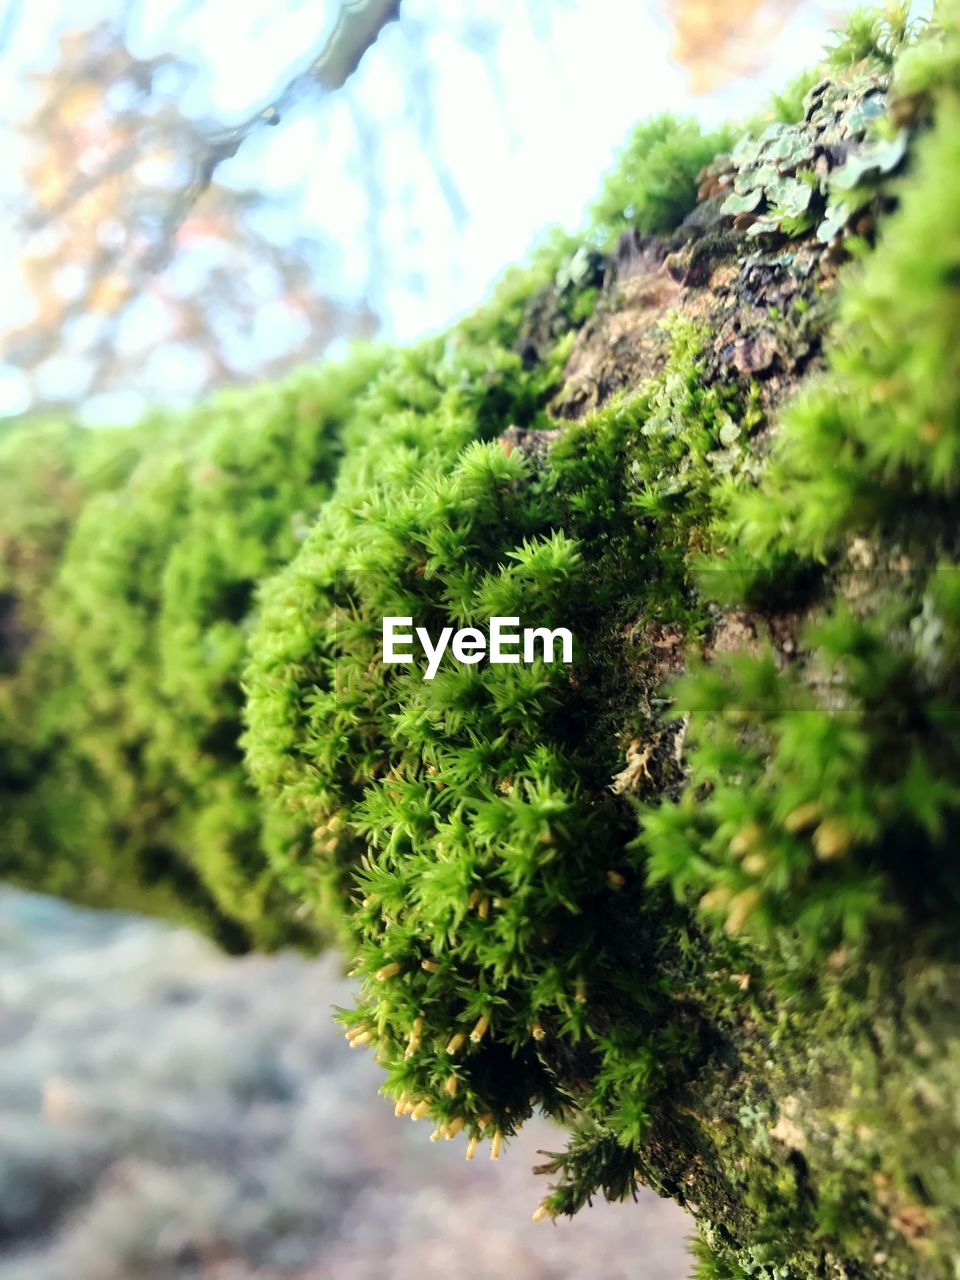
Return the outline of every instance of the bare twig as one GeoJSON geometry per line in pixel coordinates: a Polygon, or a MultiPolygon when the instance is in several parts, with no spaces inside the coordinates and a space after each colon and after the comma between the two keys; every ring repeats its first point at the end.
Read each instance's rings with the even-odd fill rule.
{"type": "Polygon", "coordinates": [[[318,89],[325,94],[341,88],[356,70],[365,53],[375,43],[384,26],[398,18],[401,0],[344,0],[334,28],[323,47],[307,69],[295,75],[269,104],[238,125],[220,130],[207,136],[207,153],[198,168],[200,174],[212,173],[220,162],[234,156],[242,143],[260,128],[276,126],[288,110],[307,93],[318,89]]]}
{"type": "MultiPolygon", "coordinates": [[[[318,90],[325,95],[342,87],[358,67],[365,53],[376,41],[382,29],[399,16],[401,0],[343,0],[336,23],[324,44],[307,69],[296,74],[270,103],[237,125],[205,131],[193,145],[191,176],[165,220],[166,230],[172,235],[201,195],[208,189],[219,166],[235,156],[245,141],[262,128],[276,126],[290,109],[307,94],[318,90]]],[[[80,176],[56,205],[30,218],[27,229],[34,233],[64,214],[70,206],[128,165],[147,140],[142,136],[130,146],[112,155],[94,173],[80,176]]]]}

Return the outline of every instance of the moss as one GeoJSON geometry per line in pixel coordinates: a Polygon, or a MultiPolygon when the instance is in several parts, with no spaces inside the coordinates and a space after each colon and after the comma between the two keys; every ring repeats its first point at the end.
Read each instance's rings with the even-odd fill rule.
{"type": "MultiPolygon", "coordinates": [[[[745,549],[759,574],[775,582],[775,565],[808,561],[807,615],[787,653],[777,643],[776,612],[796,605],[773,587],[768,607],[770,647],[696,668],[676,688],[677,708],[688,716],[690,779],[678,802],[645,812],[640,847],[654,881],[664,880],[708,922],[749,942],[773,1007],[791,1011],[789,1032],[777,1034],[777,1069],[805,1121],[782,1128],[801,1148],[812,1195],[810,1228],[872,1275],[946,1275],[958,1225],[952,1140],[929,1126],[952,1126],[944,1096],[925,1087],[918,1103],[914,1080],[950,1070],[958,888],[951,850],[956,843],[960,730],[953,660],[939,638],[952,630],[957,576],[950,504],[955,490],[957,225],[947,188],[957,159],[956,89],[941,87],[933,131],[921,142],[911,178],[876,248],[848,277],[826,372],[784,413],[771,459],[758,485],[734,491],[717,533],[727,547],[701,582],[706,590],[745,549]],[[815,1065],[815,1047],[829,1034],[836,1048],[815,1065]],[[796,1100],[801,1072],[812,1097],[796,1100]],[[909,1012],[916,997],[924,1013],[909,1012]]],[[[784,1229],[795,1235],[802,1216],[793,1210],[784,1229]]],[[[954,46],[941,40],[943,60],[950,65],[954,46]]],[[[792,1249],[782,1265],[799,1266],[792,1249]]]]}
{"type": "Polygon", "coordinates": [[[666,113],[638,126],[619,155],[590,211],[590,239],[604,249],[611,249],[624,231],[632,229],[644,234],[665,232],[673,229],[695,205],[700,171],[731,143],[734,134],[728,129],[704,135],[693,119],[680,120],[666,113]]]}
{"type": "Polygon", "coordinates": [[[74,521],[86,501],[121,484],[139,458],[145,432],[109,431],[93,433],[55,421],[33,421],[0,430],[0,583],[0,799],[4,803],[4,842],[10,841],[11,798],[28,786],[38,767],[37,746],[31,729],[39,691],[29,654],[44,623],[44,594],[56,572],[74,521]]]}
{"type": "Polygon", "coordinates": [[[763,120],[759,128],[750,131],[760,133],[767,124],[775,122],[790,125],[801,124],[806,114],[805,99],[820,77],[820,68],[813,68],[802,73],[789,82],[781,92],[776,92],[772,95],[770,117],[763,120]]]}
{"type": "MultiPolygon", "coordinates": [[[[290,556],[327,491],[339,454],[335,433],[353,396],[381,362],[381,356],[360,354],[349,367],[304,375],[283,388],[228,395],[183,420],[155,420],[140,429],[151,442],[129,474],[87,496],[37,609],[39,632],[24,675],[41,692],[31,728],[33,753],[52,761],[13,808],[3,850],[9,875],[83,900],[158,909],[204,923],[232,946],[252,935],[265,942],[291,933],[290,912],[274,897],[258,838],[259,812],[238,752],[241,671],[256,581],[290,556]]],[[[31,466],[34,445],[23,441],[17,467],[31,466]]]]}
{"type": "MultiPolygon", "coordinates": [[[[958,478],[956,450],[957,321],[954,280],[960,255],[950,201],[941,199],[957,158],[957,106],[952,93],[941,101],[936,129],[920,147],[918,169],[875,252],[848,284],[827,375],[788,409],[770,465],[759,487],[736,494],[725,517],[724,536],[747,548],[756,563],[801,555],[822,574],[824,594],[839,596],[830,619],[808,633],[806,665],[780,673],[773,658],[743,660],[728,672],[710,671],[689,681],[684,704],[699,724],[709,720],[711,744],[700,757],[707,773],[732,753],[751,769],[757,803],[735,814],[722,787],[704,807],[692,799],[698,823],[708,809],[725,816],[714,829],[724,848],[740,829],[739,854],[722,857],[731,874],[714,884],[712,903],[723,912],[722,894],[753,894],[753,909],[776,928],[784,924],[762,886],[775,884],[792,902],[791,917],[817,932],[861,934],[869,917],[884,918],[907,905],[907,881],[924,881],[926,895],[957,894],[943,850],[949,847],[955,807],[952,702],[956,690],[938,636],[953,629],[954,539],[948,510],[958,478]],[[750,842],[766,863],[755,877],[744,869],[750,842]],[[823,705],[826,682],[843,691],[843,705],[823,705]],[[812,878],[809,893],[800,893],[795,881],[805,863],[812,878]],[[750,754],[740,756],[745,724],[753,726],[750,754]],[[778,811],[761,816],[765,788],[778,811]],[[910,868],[897,864],[908,848],[910,868]]],[[[680,851],[665,836],[657,854],[660,872],[680,851]]],[[[707,828],[701,828],[695,843],[703,851],[707,828]]]]}
{"type": "Polygon", "coordinates": [[[892,68],[898,55],[914,33],[917,25],[911,19],[911,4],[892,0],[884,6],[864,6],[847,15],[844,27],[835,33],[835,38],[827,51],[827,64],[832,70],[842,72],[858,64],[869,63],[882,68],[892,68]]]}
{"type": "Polygon", "coordinates": [[[542,1216],[576,1212],[596,1194],[625,1199],[641,1180],[686,1205],[699,1223],[704,1280],[947,1277],[958,1248],[955,1093],[958,752],[957,399],[956,30],[949,7],[921,34],[896,16],[857,18],[798,113],[795,91],[778,128],[717,155],[733,139],[662,117],[637,131],[579,236],[556,235],[472,317],[409,350],[359,354],[278,387],[226,397],[184,419],[148,423],[134,453],[60,515],[8,518],[13,541],[43,545],[27,645],[5,686],[32,712],[4,836],[10,871],[46,888],[186,915],[236,946],[338,934],[358,978],[357,1006],[341,1013],[351,1043],[373,1047],[396,1107],[495,1155],[535,1107],[569,1127],[569,1147],[549,1157],[542,1216]],[[409,616],[432,630],[507,615],[538,625],[567,625],[575,601],[575,665],[440,667],[435,679],[379,661],[383,616],[409,616]],[[640,318],[641,374],[585,398],[598,407],[574,423],[558,421],[572,344],[603,341],[626,296],[640,318]],[[755,208],[723,212],[728,187],[755,208]],[[764,217],[762,249],[743,218],[764,217]]]}
{"type": "MultiPolygon", "coordinates": [[[[883,1156],[870,1142],[859,1158],[833,1127],[856,1125],[863,1074],[891,1069],[886,1053],[871,1048],[867,1023],[881,1008],[856,991],[902,963],[902,936],[945,910],[957,762],[949,685],[929,686],[929,662],[914,660],[904,639],[916,633],[911,592],[871,591],[869,605],[822,607],[835,588],[789,523],[783,459],[809,406],[790,407],[777,431],[773,463],[759,468],[751,437],[763,423],[748,385],[708,374],[698,327],[674,324],[669,362],[644,388],[567,429],[542,460],[475,445],[395,474],[386,466],[375,498],[346,487],[337,493],[297,562],[270,591],[250,677],[248,750],[259,781],[314,826],[314,852],[295,869],[319,905],[341,911],[362,994],[344,1017],[352,1042],[373,1044],[399,1110],[431,1118],[439,1134],[500,1143],[537,1106],[575,1125],[571,1147],[548,1165],[558,1182],[543,1210],[573,1213],[595,1193],[628,1196],[639,1176],[696,1207],[720,1274],[815,1275],[832,1266],[898,1277],[916,1263],[909,1223],[933,1236],[933,1219],[919,1201],[893,1212],[876,1197],[883,1156]],[[430,685],[377,665],[377,619],[387,612],[462,625],[494,611],[524,616],[535,592],[540,620],[559,620],[561,602],[575,595],[583,653],[576,683],[546,669],[445,671],[430,685]],[[663,714],[663,656],[623,641],[642,627],[670,628],[710,652],[725,624],[708,602],[710,569],[737,535],[768,579],[765,609],[772,640],[785,604],[816,615],[793,664],[751,653],[695,671],[676,691],[680,727],[663,714]],[[610,791],[618,744],[628,757],[614,792],[639,791],[641,839],[626,847],[628,809],[610,791]],[[762,546],[746,522],[758,510],[778,533],[762,546]],[[685,783],[676,762],[684,732],[692,745],[685,783]],[[828,958],[841,974],[834,983],[815,981],[828,958]],[[775,576],[792,559],[789,597],[775,576]],[[831,1023],[833,1037],[819,1054],[809,1050],[831,1023]]],[[[946,96],[906,196],[862,278],[891,269],[915,206],[938,210],[938,243],[951,255],[952,206],[929,200],[923,154],[950,145],[953,111],[946,96]]],[[[851,343],[875,389],[878,360],[846,332],[862,285],[856,277],[845,290],[830,369],[851,343]]],[[[862,507],[839,502],[834,489],[827,521],[806,491],[793,507],[798,523],[852,520],[848,533],[865,528],[862,507]]],[[[948,1198],[940,1198],[940,1237],[919,1249],[924,1274],[939,1275],[956,1230],[948,1198]]],[[[928,293],[907,326],[927,307],[949,380],[951,323],[928,293]]],[[[892,511],[902,512],[904,490],[929,504],[922,473],[903,476],[892,511]]],[[[820,438],[809,484],[836,485],[820,438]]],[[[924,645],[951,624],[928,605],[924,645]]],[[[849,428],[884,444],[858,404],[849,428]]],[[[817,403],[838,406],[831,372],[817,403]]],[[[861,100],[881,72],[860,67],[861,100]]],[[[885,1111],[880,1132],[893,1132],[902,1116],[885,1111]]],[[[859,456],[857,481],[874,483],[859,456]]]]}

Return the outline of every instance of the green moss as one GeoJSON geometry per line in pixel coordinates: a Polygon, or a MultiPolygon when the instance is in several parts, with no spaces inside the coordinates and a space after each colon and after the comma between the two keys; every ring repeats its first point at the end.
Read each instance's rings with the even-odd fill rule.
{"type": "Polygon", "coordinates": [[[900,114],[907,118],[917,115],[928,115],[931,103],[931,95],[942,89],[954,88],[960,78],[960,44],[955,36],[960,22],[960,9],[955,0],[940,0],[934,7],[933,17],[924,32],[924,38],[902,50],[896,60],[893,79],[894,98],[900,114]]]}
{"type": "Polygon", "coordinates": [[[827,64],[832,70],[842,72],[853,66],[865,62],[888,68],[892,67],[903,46],[913,35],[916,25],[911,19],[912,4],[893,0],[882,7],[866,6],[847,14],[844,27],[835,33],[835,39],[827,51],[827,64]]]}
{"type": "MultiPolygon", "coordinates": [[[[960,800],[958,693],[958,311],[956,31],[948,9],[920,36],[899,17],[858,19],[834,53],[835,75],[780,104],[781,125],[718,156],[730,139],[663,117],[637,131],[578,238],[556,235],[472,317],[407,351],[363,352],[277,387],[228,395],[184,418],[146,423],[102,470],[72,461],[34,512],[11,489],[4,565],[30,642],[8,644],[5,826],[4,865],[20,879],[75,896],[180,914],[237,946],[339,935],[359,982],[356,1007],[341,1013],[352,1040],[377,1052],[387,1094],[445,1134],[498,1147],[538,1107],[572,1130],[568,1148],[550,1158],[545,1214],[574,1213],[596,1194],[628,1198],[640,1179],[687,1205],[700,1223],[703,1279],[947,1278],[960,1234],[955,1157],[957,871],[953,865],[960,800]],[[550,416],[577,328],[580,356],[617,300],[607,252],[626,230],[659,234],[686,317],[651,326],[642,382],[574,424],[550,416]],[[434,631],[506,614],[539,626],[568,625],[575,601],[576,664],[440,668],[435,680],[379,660],[383,616],[408,616],[434,631]],[[764,247],[728,228],[688,245],[701,168],[708,191],[727,183],[766,222],[764,247]],[[762,282],[805,271],[801,305],[772,307],[762,282]],[[742,369],[760,333],[776,350],[751,379],[742,369]],[[843,252],[851,253],[835,308],[829,282],[843,252]]],[[[39,444],[20,439],[16,466],[24,475],[39,444]]]]}
{"type": "Polygon", "coordinates": [[[751,396],[733,386],[703,385],[698,331],[676,323],[666,368],[637,396],[617,402],[563,434],[543,468],[492,443],[440,451],[443,425],[470,428],[457,392],[416,424],[429,444],[410,470],[410,436],[396,454],[377,437],[378,484],[372,492],[362,451],[355,455],[301,554],[267,592],[248,679],[248,755],[255,778],[285,811],[303,815],[305,843],[289,861],[288,884],[320,912],[337,914],[364,993],[345,1021],[355,1034],[376,1044],[391,1096],[474,1139],[510,1134],[536,1106],[562,1117],[579,1110],[599,1128],[556,1165],[565,1180],[550,1208],[569,1213],[599,1187],[622,1195],[634,1186],[636,1158],[672,1072],[700,1052],[696,1018],[675,1015],[675,983],[695,980],[698,962],[681,942],[685,928],[662,893],[645,889],[643,873],[624,876],[630,811],[609,790],[625,737],[651,743],[645,768],[662,785],[677,777],[669,734],[647,700],[659,681],[661,659],[653,645],[625,640],[637,618],[663,628],[697,625],[685,565],[701,548],[717,471],[735,417],[749,429],[751,396]],[[431,683],[378,662],[381,616],[408,616],[435,629],[500,614],[560,626],[569,599],[577,599],[580,657],[576,682],[560,667],[443,669],[431,683]],[[580,1057],[591,1082],[576,1099],[558,1086],[553,1055],[580,1057]]]}
{"type": "MultiPolygon", "coordinates": [[[[959,883],[952,853],[958,834],[960,735],[954,647],[958,577],[952,505],[956,494],[958,237],[950,184],[956,171],[958,128],[956,88],[941,82],[933,130],[921,142],[897,212],[883,226],[876,251],[849,272],[826,372],[785,410],[770,462],[757,485],[733,487],[716,533],[726,549],[700,581],[706,592],[746,557],[766,584],[769,648],[696,667],[676,688],[677,710],[687,716],[690,778],[678,802],[645,811],[638,851],[654,882],[667,881],[681,901],[695,902],[702,920],[748,942],[766,989],[791,1018],[778,1029],[777,1062],[795,1102],[801,1061],[808,1085],[804,1162],[812,1196],[810,1229],[872,1275],[946,1275],[958,1221],[951,1115],[925,1085],[918,1103],[915,1080],[950,1072],[959,883]],[[805,595],[776,590],[777,568],[805,573],[805,595]],[[796,636],[785,653],[777,611],[793,620],[796,636]],[[846,1082],[829,1102],[816,1094],[830,1080],[846,1082]],[[835,1044],[814,1072],[812,1046],[835,1044]],[[905,975],[913,969],[918,995],[904,996],[905,975]]],[[[797,1204],[782,1227],[787,1239],[807,1220],[797,1204]]],[[[954,58],[954,37],[937,37],[944,66],[954,58]]],[[[760,1222],[771,1220],[771,1205],[759,1197],[760,1222]]],[[[805,1275],[796,1251],[781,1260],[805,1275]]],[[[720,598],[736,597],[725,580],[720,598]]]]}
{"type": "Polygon", "coordinates": [[[744,1271],[735,1261],[717,1254],[701,1240],[697,1239],[692,1244],[692,1253],[695,1261],[690,1280],[749,1280],[749,1273],[744,1271]]]}
{"type": "Polygon", "coordinates": [[[633,229],[643,234],[667,232],[675,228],[696,203],[699,172],[730,144],[733,135],[731,129],[703,135],[696,121],[663,114],[637,127],[606,177],[600,194],[590,209],[590,237],[602,249],[611,249],[623,231],[633,229]]]}
{"type": "MultiPolygon", "coordinates": [[[[86,501],[99,492],[119,486],[136,462],[144,443],[144,432],[108,431],[93,433],[58,422],[34,421],[0,430],[0,619],[0,803],[3,813],[3,847],[12,842],[12,798],[29,785],[39,765],[33,727],[39,688],[29,654],[44,623],[44,594],[57,570],[72,524],[86,501]]],[[[16,865],[17,856],[3,862],[6,869],[16,865]]]]}
{"type": "Polygon", "coordinates": [[[233,945],[252,935],[265,942],[291,932],[290,911],[274,896],[259,840],[259,807],[244,775],[239,750],[240,677],[256,581],[292,554],[328,488],[339,455],[336,434],[352,398],[382,362],[381,356],[360,354],[349,368],[306,374],[282,388],[227,395],[185,419],[157,420],[141,429],[151,443],[125,479],[88,496],[37,609],[38,633],[29,653],[27,674],[41,692],[31,728],[33,753],[53,761],[13,807],[3,850],[9,875],[82,900],[158,909],[204,923],[233,945]]]}
{"type": "Polygon", "coordinates": [[[821,68],[813,68],[792,79],[781,92],[772,93],[770,115],[773,120],[767,119],[755,132],[760,133],[766,124],[774,122],[790,125],[796,125],[802,122],[806,113],[805,100],[809,92],[819,80],[821,73],[821,68]]]}
{"type": "Polygon", "coordinates": [[[874,254],[848,280],[827,374],[787,409],[769,466],[759,486],[733,494],[719,534],[759,566],[806,558],[811,569],[824,564],[822,592],[849,598],[806,636],[807,663],[781,672],[772,657],[747,659],[691,677],[680,697],[695,734],[707,734],[691,761],[695,783],[678,810],[651,817],[655,871],[683,890],[708,890],[708,910],[766,929],[792,923],[820,940],[862,934],[869,920],[887,919],[908,904],[907,881],[925,881],[924,896],[957,895],[949,860],[957,803],[952,660],[940,637],[955,629],[955,549],[949,509],[958,485],[958,320],[956,286],[960,249],[949,186],[957,167],[960,117],[954,92],[941,99],[936,128],[920,145],[915,173],[874,254]],[[733,765],[752,782],[721,783],[702,804],[697,789],[733,765]],[[829,684],[843,705],[825,705],[822,689],[829,684]],[[775,905],[790,900],[787,916],[775,905]]]}
{"type": "MultiPolygon", "coordinates": [[[[845,1257],[899,1276],[911,1249],[875,1201],[876,1147],[860,1166],[817,1128],[804,1161],[786,1159],[794,1097],[821,1108],[827,1082],[885,1068],[869,1047],[864,1008],[847,985],[816,982],[820,967],[845,946],[876,980],[888,964],[876,947],[946,910],[958,771],[951,685],[931,681],[930,655],[954,620],[930,603],[919,626],[912,592],[872,591],[869,602],[823,611],[828,584],[811,560],[801,521],[864,531],[863,506],[839,501],[822,436],[794,508],[782,478],[805,402],[786,411],[771,465],[758,468],[750,436],[764,421],[749,388],[706,375],[698,330],[676,324],[668,365],[638,393],[565,430],[544,461],[465,441],[480,435],[452,395],[417,428],[452,445],[416,457],[381,449],[377,492],[344,479],[299,558],[268,591],[250,678],[248,752],[260,785],[313,829],[313,850],[299,853],[288,874],[319,910],[337,913],[362,986],[357,1008],[343,1014],[352,1039],[374,1046],[399,1109],[430,1117],[438,1131],[500,1142],[537,1106],[575,1125],[571,1147],[549,1165],[558,1181],[545,1210],[573,1213],[595,1193],[628,1196],[639,1173],[669,1194],[694,1199],[665,1153],[678,1150],[705,1172],[701,1211],[720,1274],[811,1275],[845,1257]],[[737,536],[765,577],[768,617],[785,601],[820,615],[791,669],[750,653],[693,673],[677,692],[682,727],[663,718],[662,657],[624,637],[668,627],[710,647],[717,622],[702,561],[737,536]],[[500,612],[556,624],[566,600],[576,597],[582,654],[575,683],[553,668],[445,670],[431,683],[377,664],[380,616],[394,612],[435,628],[500,612]],[[627,848],[629,811],[608,784],[629,744],[637,783],[660,800],[640,809],[641,839],[627,848]],[[805,1045],[832,1000],[844,1011],[821,1063],[805,1045]],[[762,545],[744,515],[757,510],[778,533],[762,545]],[[807,512],[819,486],[832,486],[829,514],[807,512]],[[749,1049],[742,1041],[751,1017],[769,1029],[749,1049]],[[689,743],[686,785],[675,760],[685,730],[689,743]],[[783,1074],[762,1065],[775,1037],[783,1074]],[[775,570],[793,562],[788,596],[775,570]]],[[[861,282],[848,285],[830,370],[841,367],[849,340],[874,391],[880,360],[848,326],[873,272],[889,271],[917,206],[930,207],[924,159],[861,282]]],[[[881,331],[881,345],[930,335],[951,379],[951,325],[932,291],[881,331]]],[[[861,412],[839,409],[832,371],[818,402],[882,450],[883,434],[861,412]]],[[[902,511],[905,492],[929,505],[933,469],[903,475],[891,510],[902,511]]],[[[955,137],[948,97],[921,157],[955,137]]],[[[951,256],[952,206],[937,202],[937,243],[951,256]]],[[[527,415],[500,418],[536,428],[547,425],[529,398],[527,415]]],[[[855,472],[862,485],[878,483],[861,451],[855,472]]],[[[931,1277],[949,1244],[925,1251],[931,1277]]],[[[956,1230],[945,1202],[944,1241],[956,1230]]]]}
{"type": "MultiPolygon", "coordinates": [[[[344,457],[351,458],[344,475],[361,487],[374,487],[383,447],[412,475],[428,455],[448,456],[474,435],[485,438],[499,430],[505,414],[525,422],[553,372],[523,374],[521,358],[512,350],[533,294],[548,289],[571,252],[569,238],[547,240],[526,269],[507,274],[491,301],[449,334],[411,351],[358,351],[345,363],[302,373],[281,386],[227,393],[185,417],[157,415],[131,432],[87,432],[63,426],[25,428],[6,442],[5,560],[17,582],[3,595],[8,648],[25,651],[0,687],[6,796],[2,860],[8,878],[86,902],[162,912],[211,930],[226,946],[270,945],[311,936],[300,901],[281,889],[268,850],[295,847],[301,825],[273,811],[265,834],[262,807],[247,778],[240,747],[243,672],[259,583],[291,558],[317,516],[344,457]],[[444,400],[459,405],[423,431],[421,421],[444,400]],[[108,440],[124,440],[113,462],[108,440]]],[[[579,280],[567,294],[571,309],[582,299],[579,280]]]]}

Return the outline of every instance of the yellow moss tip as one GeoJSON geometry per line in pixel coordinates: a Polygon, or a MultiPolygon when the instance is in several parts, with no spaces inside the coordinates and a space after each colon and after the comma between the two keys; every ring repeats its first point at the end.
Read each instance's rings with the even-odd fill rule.
{"type": "Polygon", "coordinates": [[[448,1141],[455,1137],[464,1127],[465,1121],[464,1116],[457,1116],[447,1124],[444,1132],[444,1136],[448,1141]]]}
{"type": "Polygon", "coordinates": [[[500,1158],[502,1143],[502,1134],[498,1129],[493,1135],[491,1145],[490,1160],[497,1160],[500,1158]]]}
{"type": "Polygon", "coordinates": [[[819,859],[827,861],[835,859],[844,855],[854,842],[852,833],[849,827],[841,818],[826,818],[815,830],[813,836],[813,845],[819,859]]]}
{"type": "Polygon", "coordinates": [[[724,926],[725,932],[732,937],[740,933],[752,913],[759,903],[761,895],[757,889],[748,888],[735,895],[731,902],[724,926]]]}
{"type": "Polygon", "coordinates": [[[800,805],[789,813],[784,821],[784,828],[791,833],[797,833],[806,829],[819,821],[821,812],[818,802],[811,801],[800,805]]]}
{"type": "Polygon", "coordinates": [[[714,911],[722,909],[729,905],[733,896],[732,890],[727,885],[717,885],[705,893],[699,900],[699,909],[706,911],[714,911]]]}
{"type": "Polygon", "coordinates": [[[625,877],[620,873],[614,870],[607,871],[607,881],[611,888],[618,889],[622,888],[626,882],[625,877]]]}
{"type": "Polygon", "coordinates": [[[542,1025],[538,1021],[532,1025],[532,1035],[535,1040],[540,1041],[546,1038],[546,1033],[542,1025]]]}
{"type": "Polygon", "coordinates": [[[466,1160],[471,1161],[474,1159],[479,1142],[479,1138],[473,1135],[468,1141],[465,1156],[466,1160]]]}
{"type": "Polygon", "coordinates": [[[398,975],[401,971],[401,965],[395,961],[382,966],[376,972],[375,976],[378,981],[386,981],[398,975]]]}
{"type": "Polygon", "coordinates": [[[349,1042],[352,1049],[370,1042],[373,1039],[371,1031],[365,1031],[355,1036],[351,1037],[349,1042]]]}
{"type": "Polygon", "coordinates": [[[456,1033],[449,1041],[446,1047],[446,1052],[451,1055],[456,1054],[463,1046],[466,1042],[466,1035],[462,1033],[456,1033]]]}
{"type": "Polygon", "coordinates": [[[477,1021],[470,1034],[470,1040],[474,1042],[479,1042],[487,1031],[490,1025],[490,1020],[488,1015],[482,1015],[477,1021]]]}
{"type": "Polygon", "coordinates": [[[423,1100],[415,1105],[410,1112],[412,1120],[416,1121],[428,1114],[431,1104],[429,1100],[423,1100]]]}
{"type": "Polygon", "coordinates": [[[404,1055],[404,1060],[408,1060],[421,1046],[422,1041],[423,1019],[419,1017],[414,1020],[411,1031],[409,1035],[406,1049],[404,1055]]]}
{"type": "Polygon", "coordinates": [[[440,966],[437,962],[430,960],[423,960],[421,963],[421,969],[429,973],[436,973],[440,971],[440,966]]]}
{"type": "Polygon", "coordinates": [[[534,1222],[539,1222],[549,1218],[553,1219],[553,1215],[546,1202],[542,1202],[532,1214],[531,1219],[534,1222]]]}
{"type": "Polygon", "coordinates": [[[738,857],[742,856],[760,843],[764,835],[762,827],[757,822],[751,822],[743,826],[730,841],[730,852],[738,857]]]}
{"type": "Polygon", "coordinates": [[[769,858],[763,851],[754,851],[746,856],[743,860],[742,864],[744,871],[753,876],[758,877],[762,875],[767,869],[769,865],[769,858]]]}
{"type": "Polygon", "coordinates": [[[458,1080],[455,1074],[451,1074],[447,1078],[444,1084],[444,1093],[451,1097],[456,1094],[458,1087],[458,1080]]]}

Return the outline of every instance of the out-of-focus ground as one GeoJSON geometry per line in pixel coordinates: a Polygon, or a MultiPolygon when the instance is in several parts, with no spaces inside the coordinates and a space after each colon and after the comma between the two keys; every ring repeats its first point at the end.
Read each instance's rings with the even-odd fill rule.
{"type": "Polygon", "coordinates": [[[189,932],[133,917],[79,910],[52,899],[0,889],[0,1280],[441,1280],[682,1280],[689,1272],[684,1243],[690,1222],[677,1207],[645,1192],[636,1205],[596,1205],[573,1221],[530,1223],[544,1183],[530,1171],[540,1149],[561,1149],[564,1137],[546,1121],[530,1123],[496,1164],[482,1151],[467,1165],[462,1141],[429,1143],[429,1124],[398,1119],[377,1092],[378,1070],[363,1051],[350,1051],[331,1020],[331,1005],[350,1002],[335,956],[309,961],[294,955],[229,959],[189,932]]]}

